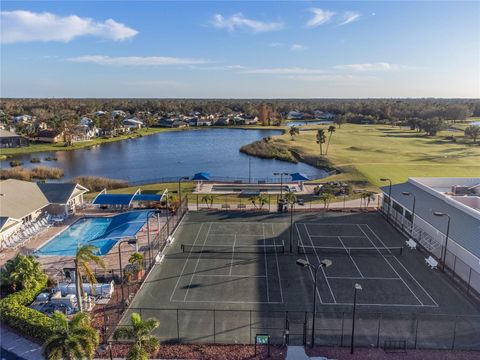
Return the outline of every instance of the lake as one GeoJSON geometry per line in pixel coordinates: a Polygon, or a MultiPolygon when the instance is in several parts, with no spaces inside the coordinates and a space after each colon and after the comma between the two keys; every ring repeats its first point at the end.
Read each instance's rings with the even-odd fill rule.
{"type": "Polygon", "coordinates": [[[282,134],[280,130],[207,129],[182,131],[164,132],[153,135],[95,146],[89,149],[81,149],[72,151],[45,152],[14,156],[0,162],[1,168],[9,168],[9,161],[14,159],[22,161],[24,167],[34,167],[40,165],[63,168],[65,174],[64,181],[78,176],[91,175],[126,180],[132,183],[147,183],[180,176],[190,176],[198,172],[209,172],[212,177],[249,178],[249,164],[252,178],[271,178],[274,172],[302,172],[315,179],[326,176],[326,171],[301,163],[295,164],[276,160],[255,158],[239,152],[240,147],[264,137],[282,134]],[[40,164],[29,163],[34,156],[42,160],[40,164]],[[45,157],[56,157],[58,161],[44,162],[45,157]]]}

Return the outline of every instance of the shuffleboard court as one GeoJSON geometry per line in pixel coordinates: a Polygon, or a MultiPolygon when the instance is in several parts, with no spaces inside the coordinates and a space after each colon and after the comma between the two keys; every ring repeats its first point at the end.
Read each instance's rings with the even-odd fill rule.
{"type": "MultiPolygon", "coordinates": [[[[359,322],[372,325],[368,319],[377,324],[379,316],[395,316],[392,320],[383,324],[383,330],[377,336],[390,331],[395,335],[404,332],[406,337],[412,337],[419,314],[435,316],[473,316],[463,335],[480,334],[479,306],[462,295],[442,273],[428,268],[420,252],[404,248],[405,240],[378,214],[297,214],[291,230],[289,218],[276,214],[231,213],[188,213],[174,234],[174,242],[165,250],[165,259],[154,267],[123,317],[120,325],[127,325],[131,312],[139,312],[144,317],[155,317],[162,323],[155,333],[162,341],[186,342],[251,343],[256,333],[271,334],[273,343],[286,342],[285,332],[289,334],[290,341],[297,335],[297,341],[302,341],[311,327],[311,321],[314,287],[314,268],[324,259],[331,259],[332,265],[327,268],[319,267],[315,294],[317,305],[316,336],[331,345],[341,345],[347,320],[352,309],[354,286],[359,283],[362,288],[357,299],[359,322]],[[302,268],[295,263],[299,259],[307,260],[313,267],[302,268]],[[408,317],[412,321],[402,325],[404,329],[395,330],[408,317]],[[290,247],[290,229],[293,236],[290,247]]],[[[424,325],[423,331],[428,339],[435,339],[436,324],[433,320],[424,325]]]]}

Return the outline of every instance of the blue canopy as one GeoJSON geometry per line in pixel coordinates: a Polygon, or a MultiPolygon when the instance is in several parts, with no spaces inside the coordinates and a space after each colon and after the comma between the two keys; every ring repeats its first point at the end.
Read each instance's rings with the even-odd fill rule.
{"type": "Polygon", "coordinates": [[[134,195],[132,194],[101,194],[96,197],[96,198],[93,203],[95,205],[129,205],[134,195]]]}
{"type": "Polygon", "coordinates": [[[155,194],[138,194],[133,197],[133,201],[154,201],[159,202],[161,199],[161,195],[155,194]]]}
{"type": "Polygon", "coordinates": [[[302,173],[291,173],[292,181],[304,181],[309,180],[311,179],[304,174],[302,173]]]}
{"type": "Polygon", "coordinates": [[[210,174],[205,172],[199,172],[201,173],[196,173],[192,179],[193,180],[198,180],[196,181],[205,180],[209,180],[210,178],[210,174]]]}

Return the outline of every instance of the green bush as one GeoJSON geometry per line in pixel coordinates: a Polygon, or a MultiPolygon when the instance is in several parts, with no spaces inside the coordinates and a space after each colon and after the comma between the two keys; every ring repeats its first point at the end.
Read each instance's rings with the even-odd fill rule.
{"type": "Polygon", "coordinates": [[[33,163],[39,163],[41,162],[40,158],[36,157],[34,157],[30,159],[30,162],[33,163]]]}
{"type": "Polygon", "coordinates": [[[54,321],[46,315],[38,311],[32,309],[27,306],[34,301],[37,294],[43,290],[47,283],[47,276],[35,287],[30,289],[24,289],[13,294],[12,294],[0,301],[0,318],[3,324],[7,325],[23,334],[36,338],[40,340],[45,340],[52,335],[53,331],[54,321]]]}
{"type": "Polygon", "coordinates": [[[15,167],[23,165],[23,162],[18,160],[13,160],[9,162],[10,166],[11,167],[15,167]]]}

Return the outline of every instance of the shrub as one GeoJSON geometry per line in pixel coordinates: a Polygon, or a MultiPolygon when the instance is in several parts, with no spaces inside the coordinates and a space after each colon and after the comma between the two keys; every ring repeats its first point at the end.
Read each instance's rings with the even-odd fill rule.
{"type": "Polygon", "coordinates": [[[39,166],[37,167],[36,167],[31,170],[31,174],[32,178],[39,179],[59,179],[63,177],[64,173],[63,169],[52,167],[39,166]]]}
{"type": "Polygon", "coordinates": [[[47,283],[46,275],[35,287],[28,289],[24,289],[6,297],[0,301],[0,318],[3,323],[13,328],[21,333],[41,340],[45,340],[52,335],[52,329],[55,323],[48,316],[38,311],[32,309],[27,306],[34,301],[36,296],[44,289],[47,283]]]}
{"type": "Polygon", "coordinates": [[[36,157],[32,158],[30,160],[31,163],[39,163],[41,162],[40,158],[36,157]]]}
{"type": "Polygon", "coordinates": [[[51,156],[47,157],[43,160],[48,161],[55,161],[59,160],[55,157],[49,157],[51,156]]]}
{"type": "Polygon", "coordinates": [[[31,170],[20,167],[14,167],[16,168],[8,169],[0,169],[0,178],[1,180],[8,179],[14,179],[27,181],[31,180],[31,170]]]}
{"type": "Polygon", "coordinates": [[[59,168],[40,166],[31,169],[27,169],[22,167],[15,167],[11,169],[0,169],[0,179],[16,179],[20,180],[29,181],[33,179],[59,179],[64,176],[64,171],[59,168]]]}
{"type": "Polygon", "coordinates": [[[9,161],[11,162],[9,163],[11,167],[17,167],[23,165],[23,162],[18,160],[11,160],[13,161],[9,161]]]}
{"type": "Polygon", "coordinates": [[[81,185],[93,192],[100,191],[104,189],[115,189],[128,187],[128,182],[122,180],[114,179],[110,179],[102,177],[88,176],[83,176],[79,177],[73,178],[73,182],[81,185]]]}

